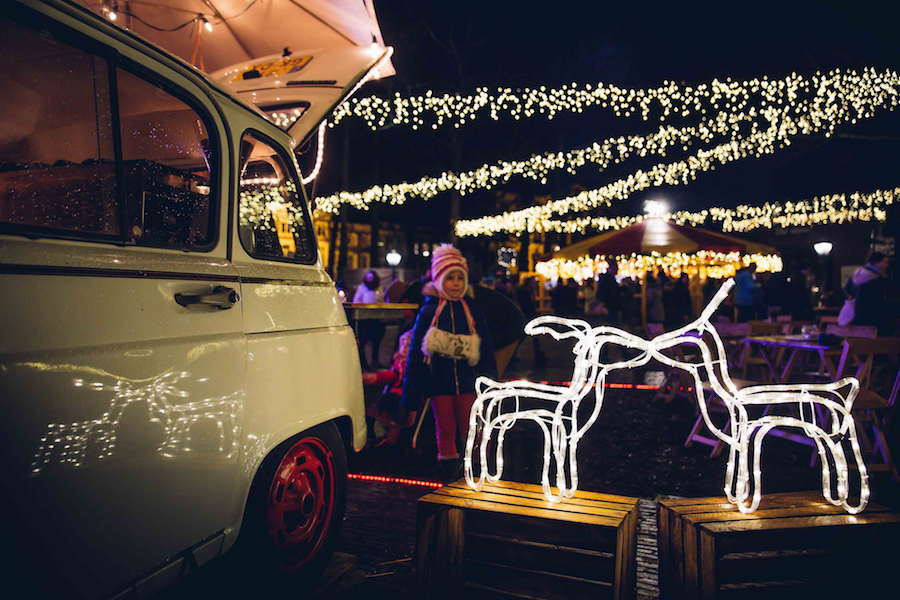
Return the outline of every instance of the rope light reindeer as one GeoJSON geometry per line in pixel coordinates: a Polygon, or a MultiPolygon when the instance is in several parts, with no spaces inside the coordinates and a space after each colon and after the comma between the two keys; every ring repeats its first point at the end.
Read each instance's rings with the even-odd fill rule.
{"type": "Polygon", "coordinates": [[[476,382],[477,399],[471,412],[465,459],[465,477],[469,486],[479,491],[486,482],[500,481],[503,470],[503,448],[506,432],[522,419],[537,423],[544,436],[542,488],[547,501],[558,502],[573,496],[578,486],[576,454],[579,440],[599,416],[604,397],[606,377],[611,370],[641,367],[652,359],[688,372],[693,378],[701,414],[711,432],[730,447],[724,487],[727,498],[746,514],[755,511],[761,499],[761,446],[766,435],[776,428],[797,428],[815,443],[822,466],[823,497],[852,514],[864,510],[869,498],[868,476],[861,454],[851,409],[860,387],[855,377],[824,384],[762,385],[738,389],[728,374],[725,345],[709,320],[735,283],[728,279],[695,322],[648,340],[611,327],[593,327],[581,320],[542,315],[525,326],[528,335],[548,334],[557,340],[575,338],[575,366],[570,386],[557,386],[521,380],[500,383],[481,376],[476,382]],[[703,381],[724,404],[729,415],[730,431],[722,431],[710,418],[703,381]],[[606,364],[600,360],[602,347],[610,343],[639,351],[634,358],[606,364]],[[850,505],[850,466],[844,443],[849,441],[850,453],[859,473],[859,502],[850,505]],[[667,355],[665,351],[684,343],[698,347],[697,363],[667,355]],[[593,409],[583,424],[578,422],[578,408],[592,390],[596,396],[593,409]],[[795,414],[783,415],[771,413],[778,408],[793,408],[795,414]],[[555,495],[550,485],[550,466],[555,465],[555,495]],[[476,479],[474,460],[477,439],[479,472],[476,479]],[[493,452],[488,452],[496,435],[493,452]],[[491,473],[489,458],[494,460],[491,473]]]}

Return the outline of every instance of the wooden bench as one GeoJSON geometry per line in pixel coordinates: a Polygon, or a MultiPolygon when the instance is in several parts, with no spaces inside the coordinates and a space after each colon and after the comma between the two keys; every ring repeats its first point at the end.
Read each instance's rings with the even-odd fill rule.
{"type": "Polygon", "coordinates": [[[855,595],[863,591],[874,591],[886,584],[895,558],[900,524],[900,515],[870,503],[864,513],[852,515],[824,500],[819,492],[775,494],[764,496],[758,511],[743,515],[725,498],[663,499],[658,502],[659,583],[662,598],[738,598],[811,597],[814,593],[833,598],[837,590],[855,595]]]}
{"type": "Polygon", "coordinates": [[[557,504],[547,502],[539,485],[504,482],[486,486],[477,493],[460,480],[423,497],[418,503],[416,560],[419,584],[425,597],[479,597],[577,598],[633,598],[635,594],[637,499],[577,490],[574,497],[557,504]]]}

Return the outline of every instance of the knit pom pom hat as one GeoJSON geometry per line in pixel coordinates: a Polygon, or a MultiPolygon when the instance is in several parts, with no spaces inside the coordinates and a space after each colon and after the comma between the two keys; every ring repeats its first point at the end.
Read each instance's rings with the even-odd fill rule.
{"type": "Polygon", "coordinates": [[[451,244],[442,244],[432,250],[431,269],[432,279],[439,297],[446,299],[458,300],[458,298],[449,298],[444,291],[443,285],[446,277],[451,271],[458,270],[463,273],[465,280],[465,284],[464,288],[468,288],[468,271],[467,262],[458,249],[451,244]]]}

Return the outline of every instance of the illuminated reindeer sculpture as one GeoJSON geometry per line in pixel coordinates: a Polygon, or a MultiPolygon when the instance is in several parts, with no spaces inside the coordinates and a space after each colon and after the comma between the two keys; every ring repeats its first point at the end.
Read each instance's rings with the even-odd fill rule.
{"type": "Polygon", "coordinates": [[[728,374],[725,347],[710,319],[735,283],[728,279],[696,321],[649,341],[612,327],[591,328],[585,321],[546,316],[536,318],[525,327],[528,334],[546,333],[558,340],[575,337],[575,368],[570,386],[555,386],[524,381],[498,382],[482,377],[476,381],[477,398],[471,413],[465,460],[465,474],[468,485],[479,491],[486,481],[493,483],[501,479],[503,468],[502,450],[505,433],[522,418],[538,423],[544,435],[543,491],[548,501],[557,502],[576,493],[578,483],[576,457],[578,441],[597,418],[602,407],[606,375],[614,369],[639,367],[653,359],[688,372],[693,377],[701,414],[711,432],[730,447],[725,479],[725,494],[743,513],[753,512],[758,507],[761,494],[760,448],[766,435],[775,428],[798,428],[815,443],[821,460],[823,494],[828,501],[854,514],[864,509],[869,499],[868,477],[861,454],[851,410],[860,386],[854,377],[827,384],[763,385],[738,389],[728,374]],[[730,431],[724,432],[711,421],[703,385],[704,380],[724,405],[730,417],[730,431]],[[600,362],[601,348],[608,342],[641,351],[635,358],[608,364],[600,362]],[[851,481],[844,441],[848,442],[859,473],[859,502],[855,507],[849,503],[851,481]],[[694,344],[699,350],[698,362],[673,358],[663,352],[681,344],[694,344]],[[577,422],[579,404],[594,389],[596,405],[583,425],[577,422]],[[549,480],[551,460],[555,460],[557,494],[553,495],[549,480]],[[494,473],[489,472],[488,451],[495,430],[494,473]],[[473,451],[479,435],[479,477],[474,476],[473,451]],[[794,408],[794,414],[788,416],[769,413],[778,408],[794,408]],[[522,402],[547,404],[548,408],[522,408],[522,402]]]}

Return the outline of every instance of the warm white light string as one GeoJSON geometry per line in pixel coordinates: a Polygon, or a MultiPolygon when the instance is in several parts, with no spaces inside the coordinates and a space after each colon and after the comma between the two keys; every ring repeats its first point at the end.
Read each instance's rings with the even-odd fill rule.
{"type": "MultiPolygon", "coordinates": [[[[787,227],[841,223],[857,221],[885,221],[887,217],[886,211],[900,196],[900,187],[864,193],[837,194],[814,197],[810,200],[790,201],[784,203],[770,202],[756,206],[742,205],[735,208],[711,208],[696,212],[682,211],[661,213],[659,217],[679,225],[702,226],[708,221],[721,223],[723,232],[744,232],[759,228],[787,227]]],[[[535,231],[551,231],[559,233],[584,233],[590,231],[618,230],[642,222],[647,215],[613,217],[587,216],[565,221],[549,219],[534,223],[535,231]]]]}
{"type": "Polygon", "coordinates": [[[610,262],[616,262],[620,277],[639,278],[648,272],[665,272],[668,276],[677,278],[682,274],[718,279],[733,277],[739,269],[755,263],[759,272],[777,273],[783,271],[783,260],[776,254],[742,253],[734,251],[729,253],[702,250],[688,253],[682,252],[639,254],[581,256],[574,260],[556,258],[538,262],[535,266],[535,271],[545,278],[554,282],[559,278],[575,280],[579,283],[607,272],[610,262]]]}
{"type": "Polygon", "coordinates": [[[588,162],[599,164],[600,170],[633,156],[646,156],[653,153],[663,156],[675,147],[686,149],[698,139],[709,143],[714,135],[727,135],[731,140],[708,150],[702,150],[682,161],[670,164],[659,164],[647,172],[640,170],[596,192],[590,202],[579,208],[576,204],[555,202],[540,208],[544,211],[555,209],[552,214],[562,214],[571,210],[585,210],[618,199],[626,199],[631,192],[653,185],[689,183],[698,173],[741,158],[773,153],[777,148],[790,145],[793,136],[823,133],[829,138],[837,125],[872,117],[879,106],[892,109],[898,102],[897,76],[892,71],[882,74],[867,70],[862,74],[837,74],[834,79],[814,78],[817,83],[810,96],[794,102],[752,107],[733,114],[723,112],[699,126],[679,128],[665,127],[652,135],[611,138],[587,148],[567,152],[545,154],[520,161],[499,161],[462,174],[443,172],[440,177],[424,177],[416,182],[373,187],[363,192],[342,192],[318,199],[318,209],[335,213],[339,204],[346,203],[363,210],[373,201],[403,204],[410,195],[427,200],[441,192],[453,189],[463,194],[479,189],[490,189],[516,175],[545,182],[550,171],[564,168],[571,173],[588,162]],[[741,127],[749,128],[751,133],[744,135],[741,127]]]}
{"type": "Polygon", "coordinates": [[[551,316],[538,317],[525,326],[529,335],[547,333],[557,340],[575,338],[575,366],[570,386],[556,386],[521,380],[500,383],[481,376],[476,382],[477,397],[472,409],[464,463],[467,485],[480,491],[486,482],[495,483],[501,479],[503,470],[503,444],[507,432],[521,420],[536,422],[545,436],[541,487],[548,502],[559,502],[574,495],[578,486],[576,455],[579,440],[598,417],[604,397],[606,376],[611,370],[640,367],[654,358],[666,365],[687,371],[693,378],[701,414],[712,434],[730,447],[724,489],[729,501],[745,514],[758,509],[762,489],[761,454],[763,438],[775,428],[797,428],[815,443],[822,466],[822,486],[824,498],[854,515],[864,509],[870,496],[867,474],[850,409],[859,391],[859,382],[853,377],[826,384],[762,385],[738,390],[728,373],[725,345],[709,320],[735,283],[728,279],[695,322],[648,340],[608,326],[592,328],[585,321],[551,316]],[[730,432],[722,431],[709,417],[704,380],[712,387],[712,393],[723,401],[730,417],[730,432]],[[606,364],[601,361],[601,349],[607,343],[641,351],[635,358],[606,364]],[[847,439],[859,473],[859,499],[856,505],[850,504],[850,471],[843,441],[847,439]],[[672,358],[664,352],[684,343],[698,347],[702,363],[672,358]],[[595,394],[595,408],[583,423],[577,422],[580,403],[593,389],[595,394]],[[797,408],[798,416],[768,415],[768,409],[780,406],[797,408]],[[555,494],[551,488],[549,474],[552,461],[556,466],[555,494]],[[522,409],[524,401],[548,404],[547,408],[522,409]],[[476,478],[474,459],[478,439],[478,474],[476,478]],[[756,408],[762,416],[751,417],[747,408],[756,408]],[[489,457],[492,441],[494,466],[491,472],[489,457]]]}
{"type": "Polygon", "coordinates": [[[301,181],[304,186],[315,180],[320,170],[323,161],[324,153],[324,144],[325,130],[327,125],[327,121],[323,121],[319,126],[317,134],[318,138],[318,144],[315,165],[309,176],[304,178],[301,176],[301,181]]]}
{"type": "MultiPolygon", "coordinates": [[[[362,118],[373,131],[386,126],[408,125],[414,130],[420,127],[434,129],[451,125],[456,128],[471,122],[484,113],[495,122],[505,115],[517,120],[532,117],[543,117],[549,120],[564,112],[578,114],[593,106],[607,108],[618,116],[628,117],[639,112],[645,121],[658,114],[659,122],[722,111],[739,111],[751,104],[768,105],[793,105],[802,101],[800,97],[818,88],[821,82],[841,77],[841,69],[836,69],[823,74],[817,72],[812,78],[794,73],[781,79],[758,78],[737,82],[728,77],[724,82],[717,79],[694,86],[684,86],[667,81],[655,88],[643,89],[622,88],[601,82],[580,87],[577,83],[556,88],[545,87],[520,89],[500,88],[492,91],[485,87],[476,88],[473,94],[440,94],[430,90],[420,95],[405,97],[398,92],[390,100],[372,96],[354,99],[335,110],[332,119],[332,127],[347,117],[362,118]]],[[[845,75],[856,76],[856,71],[844,71],[845,75]]],[[[884,74],[889,77],[895,75],[889,71],[884,74]]],[[[875,69],[865,68],[863,74],[875,69]]]]}

